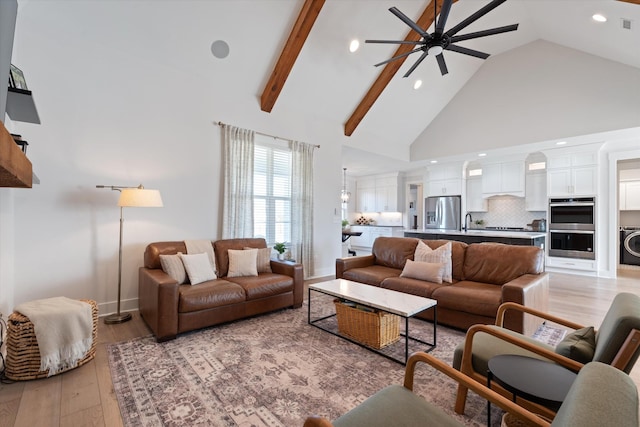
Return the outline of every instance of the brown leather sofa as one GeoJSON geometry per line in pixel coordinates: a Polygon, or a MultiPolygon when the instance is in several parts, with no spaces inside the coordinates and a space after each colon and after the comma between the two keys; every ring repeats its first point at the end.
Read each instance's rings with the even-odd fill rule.
{"type": "MultiPolygon", "coordinates": [[[[336,278],[342,278],[437,300],[437,322],[465,330],[476,323],[494,324],[499,304],[510,301],[548,312],[548,274],[544,272],[544,254],[542,249],[534,246],[520,246],[495,243],[467,243],[452,241],[452,269],[453,283],[439,284],[400,276],[407,260],[413,260],[418,239],[398,237],[380,237],[375,240],[371,255],[336,259],[336,278]]],[[[532,334],[538,326],[538,319],[514,311],[505,313],[505,327],[521,333],[532,334]]],[[[430,248],[435,249],[448,242],[448,240],[423,240],[430,248]]],[[[431,320],[432,315],[430,311],[420,317],[431,320]]]]}
{"type": "Polygon", "coordinates": [[[189,284],[180,285],[161,269],[160,256],[187,252],[185,243],[180,241],[151,243],[146,247],[144,255],[144,266],[139,269],[139,306],[140,314],[152,331],[158,342],[174,339],[177,334],[239,319],[289,307],[298,308],[302,306],[303,298],[303,268],[301,264],[271,260],[272,273],[261,273],[257,276],[243,277],[227,277],[229,262],[228,249],[242,250],[246,248],[267,248],[265,240],[260,238],[218,240],[213,243],[218,278],[193,286],[189,284]]]}

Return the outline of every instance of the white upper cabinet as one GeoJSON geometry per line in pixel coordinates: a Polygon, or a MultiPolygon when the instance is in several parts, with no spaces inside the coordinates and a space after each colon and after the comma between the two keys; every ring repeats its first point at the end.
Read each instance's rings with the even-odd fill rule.
{"type": "Polygon", "coordinates": [[[522,197],[525,195],[525,167],[524,160],[517,160],[508,162],[494,163],[487,163],[483,165],[482,182],[482,190],[484,197],[488,197],[496,195],[512,195],[522,197]]]}
{"type": "Polygon", "coordinates": [[[640,181],[624,181],[620,183],[620,210],[640,210],[640,181]]]}
{"type": "Polygon", "coordinates": [[[547,192],[549,197],[564,196],[589,196],[597,194],[597,152],[592,150],[587,150],[579,152],[554,154],[549,151],[548,158],[548,167],[547,192]]]}
{"type": "Polygon", "coordinates": [[[374,212],[376,205],[376,197],[375,178],[359,178],[356,184],[357,191],[357,195],[356,212],[374,212]]]}
{"type": "Polygon", "coordinates": [[[486,212],[488,209],[488,203],[487,199],[482,197],[483,196],[482,189],[482,176],[471,178],[467,178],[466,185],[466,211],[471,212],[486,212]]]}
{"type": "Polygon", "coordinates": [[[462,194],[462,163],[455,162],[446,164],[430,166],[428,170],[428,179],[426,180],[425,187],[427,190],[427,196],[460,195],[462,194]]]}
{"type": "Polygon", "coordinates": [[[357,182],[357,212],[398,212],[402,205],[401,200],[401,191],[400,187],[402,183],[398,173],[359,178],[357,182]]]}
{"type": "Polygon", "coordinates": [[[525,199],[525,210],[530,211],[546,211],[548,207],[546,181],[546,173],[527,173],[525,179],[526,192],[525,199]]]}
{"type": "Polygon", "coordinates": [[[547,159],[545,155],[539,152],[529,154],[525,162],[525,211],[545,211],[548,209],[547,186],[547,159]]]}

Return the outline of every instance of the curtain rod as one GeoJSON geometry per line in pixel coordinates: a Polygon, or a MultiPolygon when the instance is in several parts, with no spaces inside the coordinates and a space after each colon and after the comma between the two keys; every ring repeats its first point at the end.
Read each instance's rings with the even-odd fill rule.
{"type": "MultiPolygon", "coordinates": [[[[284,138],[280,137],[264,133],[256,131],[254,131],[254,133],[267,137],[288,141],[284,138]]],[[[228,124],[226,124],[220,121],[214,121],[213,124],[220,126],[224,126],[228,124]]],[[[317,148],[320,148],[320,145],[314,144],[310,144],[308,145],[312,145],[317,148]]]]}

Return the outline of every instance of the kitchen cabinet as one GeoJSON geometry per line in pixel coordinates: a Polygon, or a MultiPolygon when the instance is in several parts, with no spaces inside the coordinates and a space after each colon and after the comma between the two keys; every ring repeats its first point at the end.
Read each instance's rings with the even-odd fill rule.
{"type": "Polygon", "coordinates": [[[429,171],[429,176],[425,186],[427,190],[427,196],[460,195],[462,194],[462,164],[457,162],[447,164],[430,166],[429,171]]]}
{"type": "Polygon", "coordinates": [[[356,184],[357,194],[357,204],[356,212],[374,212],[376,207],[376,195],[375,178],[364,178],[362,179],[358,179],[356,184]]]}
{"type": "Polygon", "coordinates": [[[585,166],[583,167],[576,167],[552,170],[548,170],[547,184],[549,197],[562,196],[588,196],[597,194],[597,170],[596,166],[585,166]]]}
{"type": "Polygon", "coordinates": [[[376,207],[376,212],[398,212],[401,205],[399,202],[399,180],[397,175],[392,176],[382,176],[376,177],[375,183],[376,207]]]}
{"type": "Polygon", "coordinates": [[[509,233],[484,231],[480,232],[457,232],[435,231],[424,232],[416,231],[405,231],[403,236],[417,238],[425,240],[447,240],[460,241],[468,244],[490,242],[515,245],[534,246],[544,248],[545,242],[545,233],[517,233],[514,235],[509,233]]]}
{"type": "Polygon", "coordinates": [[[530,211],[546,211],[548,207],[548,203],[546,183],[546,173],[528,173],[525,177],[525,210],[530,211]]]}
{"type": "Polygon", "coordinates": [[[495,195],[512,195],[522,197],[525,195],[525,164],[521,159],[516,161],[512,161],[500,163],[491,163],[483,165],[482,182],[482,190],[484,197],[489,197],[495,195]]]}
{"type": "Polygon", "coordinates": [[[359,179],[356,184],[357,190],[357,212],[398,212],[399,208],[402,204],[400,198],[401,193],[400,188],[401,181],[398,174],[386,174],[376,176],[366,177],[359,179]]]}
{"type": "Polygon", "coordinates": [[[394,236],[401,237],[403,233],[402,227],[384,226],[351,226],[351,231],[358,232],[362,232],[362,236],[352,236],[350,239],[351,247],[371,249],[376,238],[381,237],[390,237],[394,236]]]}
{"type": "Polygon", "coordinates": [[[597,194],[597,151],[586,150],[582,152],[552,154],[548,154],[548,164],[547,191],[548,197],[565,196],[591,196],[597,194]]]}
{"type": "Polygon", "coordinates": [[[619,195],[620,199],[620,205],[619,210],[640,210],[640,181],[621,181],[620,184],[620,191],[619,195]]]}
{"type": "Polygon", "coordinates": [[[487,198],[483,198],[482,185],[482,177],[477,177],[475,178],[468,178],[466,182],[466,212],[487,212],[488,206],[487,198]]]}
{"type": "Polygon", "coordinates": [[[350,239],[350,243],[352,247],[371,247],[371,238],[370,231],[371,227],[367,226],[357,226],[353,225],[349,228],[354,232],[359,232],[363,233],[359,236],[352,236],[350,239]]]}
{"type": "Polygon", "coordinates": [[[589,260],[568,258],[547,256],[546,261],[546,267],[551,269],[556,268],[561,269],[578,270],[588,272],[595,272],[597,269],[597,264],[595,260],[589,260]]]}
{"type": "Polygon", "coordinates": [[[461,195],[462,183],[462,179],[452,179],[450,180],[443,180],[429,181],[428,190],[428,196],[458,195],[461,195]]]}

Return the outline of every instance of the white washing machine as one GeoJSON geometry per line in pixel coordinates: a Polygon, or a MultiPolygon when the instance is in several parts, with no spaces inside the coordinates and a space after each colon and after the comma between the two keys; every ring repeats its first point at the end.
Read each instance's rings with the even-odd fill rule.
{"type": "Polygon", "coordinates": [[[620,232],[620,263],[628,265],[636,265],[640,266],[640,227],[621,227],[620,232]]]}

